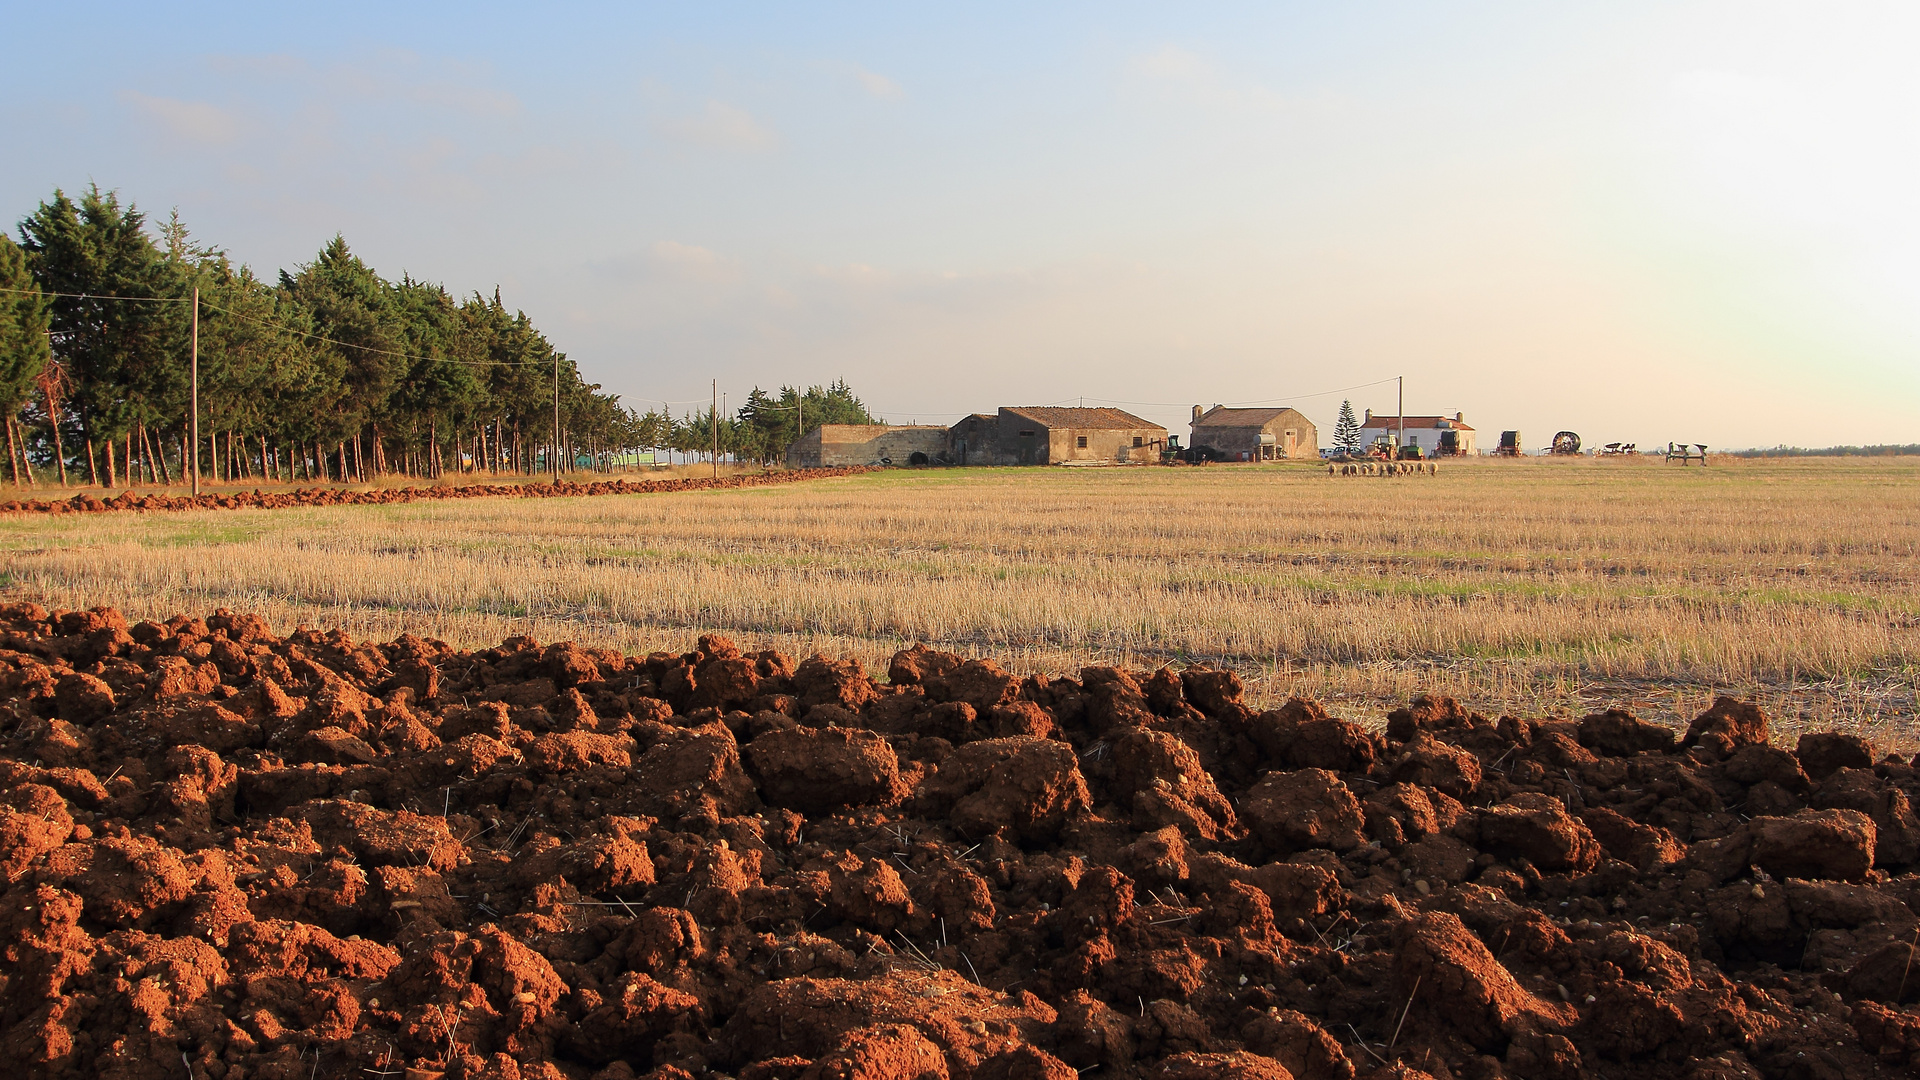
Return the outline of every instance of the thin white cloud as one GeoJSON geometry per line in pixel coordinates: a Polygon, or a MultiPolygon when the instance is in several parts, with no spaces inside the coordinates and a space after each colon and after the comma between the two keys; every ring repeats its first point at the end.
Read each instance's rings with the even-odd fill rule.
{"type": "Polygon", "coordinates": [[[1233,77],[1202,56],[1188,49],[1169,44],[1149,53],[1134,58],[1128,65],[1128,73],[1138,82],[1203,105],[1227,108],[1263,110],[1277,109],[1284,103],[1280,95],[1254,82],[1233,77]]]}
{"type": "Polygon", "coordinates": [[[240,119],[235,113],[210,103],[153,96],[134,91],[122,91],[117,97],[138,114],[160,125],[171,135],[197,143],[213,145],[230,143],[240,135],[240,119]]]}
{"type": "Polygon", "coordinates": [[[513,94],[475,86],[446,82],[421,84],[410,89],[409,96],[420,104],[456,110],[478,116],[505,117],[517,115],[522,107],[518,98],[513,94]]]}
{"type": "Polygon", "coordinates": [[[710,99],[698,113],[656,120],[652,126],[656,133],[669,140],[703,148],[738,151],[755,151],[771,149],[778,144],[778,135],[743,109],[710,99]]]}
{"type": "Polygon", "coordinates": [[[205,62],[210,69],[219,74],[264,79],[279,79],[309,76],[312,66],[302,58],[288,54],[274,53],[270,54],[218,54],[207,57],[205,62]]]}
{"type": "Polygon", "coordinates": [[[852,74],[866,92],[875,97],[886,99],[895,99],[903,96],[903,90],[896,81],[884,75],[859,67],[855,67],[852,74]]]}
{"type": "Polygon", "coordinates": [[[208,66],[217,73],[249,81],[302,85],[333,97],[387,101],[404,100],[432,108],[447,109],[484,117],[505,117],[519,114],[524,107],[516,95],[483,85],[492,75],[487,65],[466,64],[447,59],[425,58],[408,50],[385,50],[365,59],[317,67],[298,57],[279,54],[223,55],[208,58],[208,66]]]}
{"type": "Polygon", "coordinates": [[[651,260],[657,267],[678,278],[705,283],[715,283],[735,280],[738,276],[738,267],[734,262],[708,248],[671,240],[661,240],[651,246],[651,260]]]}

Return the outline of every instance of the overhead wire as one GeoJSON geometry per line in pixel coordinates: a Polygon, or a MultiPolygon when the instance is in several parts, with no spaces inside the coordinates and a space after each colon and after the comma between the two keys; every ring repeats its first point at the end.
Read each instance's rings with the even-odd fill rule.
{"type": "Polygon", "coordinates": [[[202,300],[201,306],[248,322],[283,330],[317,341],[400,359],[481,367],[548,367],[556,361],[552,358],[535,361],[474,361],[399,352],[330,338],[281,323],[246,315],[202,300]]]}
{"type": "MultiPolygon", "coordinates": [[[[245,321],[301,335],[312,340],[401,359],[479,367],[545,367],[555,361],[473,361],[400,352],[333,339],[281,323],[244,314],[201,300],[202,307],[245,321]]],[[[41,290],[0,287],[0,292],[89,300],[115,300],[163,303],[191,303],[191,297],[145,297],[76,293],[60,293],[41,290]]],[[[1226,407],[1252,406],[1329,396],[1393,382],[1393,376],[1326,391],[1222,403],[1226,407]]],[[[1060,407],[1076,401],[1092,400],[1109,404],[1149,407],[1185,407],[1192,402],[1157,402],[1107,398],[1089,395],[1074,395],[1039,407],[1060,407]]],[[[965,411],[887,410],[927,416],[966,416],[974,414],[965,411]]],[[[666,405],[697,403],[708,399],[687,399],[681,400],[643,399],[666,405]]],[[[761,406],[768,409],[787,410],[798,406],[761,406]]]]}
{"type": "Polygon", "coordinates": [[[0,287],[0,292],[20,294],[35,294],[48,297],[96,300],[120,300],[142,302],[171,303],[190,303],[190,297],[147,297],[100,294],[50,292],[39,289],[22,289],[6,287],[0,287]]]}
{"type": "MultiPolygon", "coordinates": [[[[1221,403],[1226,407],[1249,406],[1329,396],[1393,382],[1398,377],[1388,377],[1364,383],[1321,392],[1286,395],[1277,397],[1221,403]]],[[[1193,402],[1151,402],[1104,398],[1087,395],[1087,399],[1110,403],[1156,407],[1183,407],[1193,402]]]]}
{"type": "MultiPolygon", "coordinates": [[[[282,323],[244,314],[212,303],[203,298],[198,302],[201,308],[255,324],[285,331],[312,340],[400,359],[481,367],[546,367],[553,363],[552,359],[533,361],[476,361],[401,352],[334,339],[282,323]]],[[[194,302],[192,297],[148,297],[56,292],[0,287],[0,292],[89,300],[118,300],[122,301],[188,304],[194,302]]]]}

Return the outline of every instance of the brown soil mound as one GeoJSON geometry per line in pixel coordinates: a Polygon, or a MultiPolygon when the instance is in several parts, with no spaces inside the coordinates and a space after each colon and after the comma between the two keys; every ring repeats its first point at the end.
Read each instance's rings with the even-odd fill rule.
{"type": "Polygon", "coordinates": [[[871,472],[870,466],[817,468],[711,478],[537,482],[532,483],[407,487],[359,491],[341,488],[302,488],[193,496],[137,495],[129,491],[106,501],[84,492],[64,500],[0,500],[0,513],[90,513],[120,511],[160,511],[390,504],[424,501],[498,497],[545,498],[747,488],[871,472]]]}
{"type": "Polygon", "coordinates": [[[376,646],[304,630],[281,639],[257,618],[229,613],[130,626],[113,610],[57,613],[24,604],[0,610],[0,949],[0,1061],[22,1078],[597,1078],[723,1076],[748,1080],[1070,1080],[1079,1073],[1138,1078],[1862,1077],[1906,1075],[1920,1064],[1916,772],[1845,735],[1808,735],[1794,751],[1771,745],[1761,712],[1723,699],[1681,737],[1616,710],[1576,720],[1485,719],[1446,700],[1415,702],[1374,734],[1302,701],[1253,715],[1231,672],[1085,670],[1077,680],[1024,677],[921,647],[899,654],[884,681],[847,662],[744,653],[712,636],[688,654],[636,657],[520,638],[474,653],[411,637],[376,646]]]}

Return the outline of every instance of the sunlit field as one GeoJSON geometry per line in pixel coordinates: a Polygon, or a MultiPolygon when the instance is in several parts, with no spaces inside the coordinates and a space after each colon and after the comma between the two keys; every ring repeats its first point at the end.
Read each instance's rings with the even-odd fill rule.
{"type": "Polygon", "coordinates": [[[552,500],[497,499],[378,507],[0,518],[7,593],[65,607],[112,604],[139,618],[228,607],[259,612],[278,625],[340,626],[369,639],[410,631],[476,647],[519,633],[641,651],[688,649],[698,634],[717,630],[744,645],[854,655],[882,671],[891,652],[916,640],[1049,673],[1104,661],[1144,667],[1205,661],[1240,668],[1261,702],[1311,694],[1360,719],[1420,692],[1447,692],[1480,709],[1536,714],[1617,702],[1666,720],[1689,716],[1719,690],[1760,697],[1784,723],[1859,728],[1890,747],[1915,743],[1915,677],[1920,655],[1920,458],[1737,461],[1684,469],[1650,460],[1482,460],[1442,466],[1438,477],[1333,478],[1314,465],[896,471],[768,489],[552,500]]]}

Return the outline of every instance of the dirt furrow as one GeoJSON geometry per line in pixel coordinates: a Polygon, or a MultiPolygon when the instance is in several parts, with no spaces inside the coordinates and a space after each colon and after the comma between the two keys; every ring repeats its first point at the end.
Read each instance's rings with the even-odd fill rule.
{"type": "Polygon", "coordinates": [[[227,612],[130,626],[112,609],[60,613],[20,604],[0,610],[0,949],[0,1061],[21,1078],[286,1078],[1069,1080],[1083,1074],[1123,1079],[1902,1077],[1920,1065],[1920,874],[1915,769],[1851,736],[1824,732],[1774,747],[1760,710],[1723,698],[1681,734],[1616,710],[1575,718],[1480,717],[1445,699],[1416,701],[1374,732],[1299,700],[1255,714],[1232,671],[1084,669],[1076,678],[1017,677],[989,661],[913,648],[878,678],[851,662],[746,652],[712,636],[687,653],[639,657],[519,638],[473,653],[409,636],[376,645],[227,612]]]}

